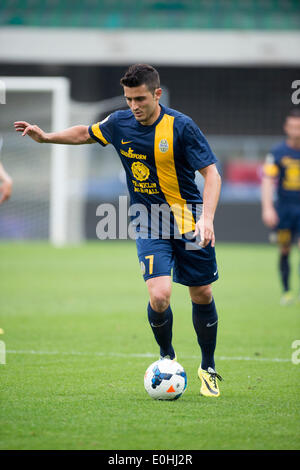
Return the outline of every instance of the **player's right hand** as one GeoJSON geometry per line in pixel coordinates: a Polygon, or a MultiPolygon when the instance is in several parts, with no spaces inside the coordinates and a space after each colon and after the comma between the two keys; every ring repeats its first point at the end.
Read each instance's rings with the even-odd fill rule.
{"type": "Polygon", "coordinates": [[[22,136],[28,135],[29,136],[34,140],[39,143],[43,143],[46,142],[46,133],[36,125],[32,125],[29,123],[25,121],[16,121],[14,124],[15,130],[18,132],[22,132],[22,136]]]}
{"type": "Polygon", "coordinates": [[[262,214],[262,218],[263,222],[267,227],[271,228],[275,228],[279,221],[279,219],[276,210],[272,207],[263,210],[262,214]]]}

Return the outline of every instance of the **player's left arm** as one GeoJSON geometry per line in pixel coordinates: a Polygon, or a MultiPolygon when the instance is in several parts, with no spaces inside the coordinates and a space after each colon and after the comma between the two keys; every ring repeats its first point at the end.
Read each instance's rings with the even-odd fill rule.
{"type": "Polygon", "coordinates": [[[199,221],[197,221],[194,236],[200,234],[201,241],[200,246],[206,247],[211,241],[211,246],[215,247],[214,219],[215,213],[219,199],[221,187],[221,177],[215,164],[210,165],[199,170],[199,171],[204,178],[203,201],[203,211],[200,217],[199,221]]]}

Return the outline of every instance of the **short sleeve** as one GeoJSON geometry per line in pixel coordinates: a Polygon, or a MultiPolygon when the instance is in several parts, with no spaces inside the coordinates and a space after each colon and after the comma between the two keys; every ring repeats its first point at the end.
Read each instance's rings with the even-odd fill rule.
{"type": "Polygon", "coordinates": [[[188,120],[185,125],[183,132],[183,142],[185,155],[188,161],[191,166],[195,171],[215,163],[217,162],[217,158],[212,151],[205,137],[196,124],[192,120],[188,120]]]}
{"type": "Polygon", "coordinates": [[[270,153],[266,156],[265,161],[265,162],[263,166],[263,175],[266,176],[273,178],[275,178],[278,176],[279,172],[279,168],[276,162],[274,155],[271,153],[270,153]]]}
{"type": "Polygon", "coordinates": [[[114,119],[112,114],[108,116],[105,119],[100,122],[95,123],[89,126],[88,130],[91,137],[103,146],[107,145],[113,141],[113,127],[114,119]]]}

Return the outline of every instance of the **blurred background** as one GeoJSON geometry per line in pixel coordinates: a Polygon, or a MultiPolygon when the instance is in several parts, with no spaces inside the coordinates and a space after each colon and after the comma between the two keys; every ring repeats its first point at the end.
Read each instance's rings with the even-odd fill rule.
{"type": "MultiPolygon", "coordinates": [[[[14,120],[24,120],[37,124],[46,131],[60,130],[60,125],[90,124],[99,121],[115,110],[126,106],[119,80],[131,63],[149,63],[158,69],[161,79],[164,103],[192,117],[206,136],[219,161],[219,169],[223,179],[223,186],[215,223],[218,241],[247,242],[268,242],[268,232],[260,220],[260,188],[262,163],[270,148],[284,138],[282,128],[286,112],[297,104],[292,104],[293,82],[300,79],[300,2],[296,0],[141,0],[137,1],[123,0],[2,0],[0,6],[0,78],[2,86],[2,102],[0,110],[1,161],[14,180],[14,190],[10,201],[0,206],[0,239],[22,240],[50,238],[60,244],[96,239],[97,207],[104,202],[113,202],[117,207],[119,195],[127,195],[124,173],[115,150],[110,146],[104,149],[99,145],[69,147],[59,151],[56,146],[37,145],[28,138],[23,139],[12,130],[14,120]]],[[[201,177],[197,175],[197,184],[202,185],[201,177]]]]}

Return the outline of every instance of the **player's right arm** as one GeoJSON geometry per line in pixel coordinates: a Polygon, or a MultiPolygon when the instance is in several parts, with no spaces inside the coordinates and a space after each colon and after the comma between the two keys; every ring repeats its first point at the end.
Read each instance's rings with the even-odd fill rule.
{"type": "Polygon", "coordinates": [[[279,219],[273,202],[274,198],[274,194],[276,178],[278,174],[278,168],[275,164],[273,155],[268,155],[265,163],[263,169],[263,173],[261,189],[262,218],[263,222],[266,226],[270,228],[274,228],[278,223],[279,219]]]}
{"type": "Polygon", "coordinates": [[[35,141],[39,143],[43,143],[64,144],[71,145],[90,144],[95,143],[95,140],[91,138],[88,130],[88,126],[83,125],[79,125],[68,128],[59,132],[47,133],[40,128],[36,125],[33,125],[25,121],[15,121],[14,126],[16,131],[22,133],[23,137],[27,135],[35,141]]]}

